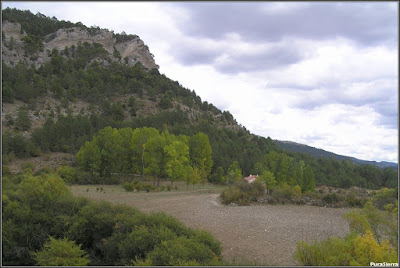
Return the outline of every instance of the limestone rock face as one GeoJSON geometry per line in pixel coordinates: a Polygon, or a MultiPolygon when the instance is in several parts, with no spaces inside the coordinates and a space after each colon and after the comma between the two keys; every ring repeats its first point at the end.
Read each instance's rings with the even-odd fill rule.
{"type": "Polygon", "coordinates": [[[46,43],[46,47],[51,50],[54,48],[61,50],[65,48],[65,46],[70,46],[74,45],[76,46],[79,42],[83,43],[85,42],[92,43],[96,42],[102,44],[107,51],[111,53],[113,52],[113,46],[116,40],[113,36],[112,32],[103,30],[99,33],[93,36],[89,35],[88,31],[85,30],[78,27],[74,27],[72,28],[64,29],[60,29],[53,33],[45,37],[45,40],[50,40],[46,43]]]}
{"type": "Polygon", "coordinates": [[[105,29],[96,30],[94,33],[90,33],[85,29],[79,27],[75,27],[64,29],[60,29],[55,32],[50,34],[45,37],[43,42],[44,46],[44,50],[36,55],[36,57],[26,57],[23,52],[23,45],[21,38],[27,34],[25,32],[21,33],[21,25],[17,23],[13,23],[5,21],[1,27],[5,37],[3,41],[3,45],[10,41],[11,37],[15,40],[15,44],[11,50],[6,45],[3,51],[3,60],[8,65],[14,65],[21,60],[29,65],[33,64],[37,67],[50,60],[47,51],[51,51],[55,48],[62,51],[66,46],[70,47],[73,45],[77,46],[79,42],[98,43],[102,45],[110,54],[110,58],[132,66],[139,62],[147,69],[159,68],[148,48],[140,38],[136,36],[131,40],[118,43],[116,38],[113,32],[105,29]],[[115,49],[121,54],[121,59],[117,59],[112,55],[115,49]]]}
{"type": "Polygon", "coordinates": [[[129,65],[133,65],[137,63],[137,62],[141,62],[146,68],[150,69],[157,68],[157,70],[160,66],[156,65],[152,55],[149,50],[149,49],[139,37],[132,40],[115,45],[116,49],[121,53],[122,59],[127,58],[129,65]]]}
{"type": "Polygon", "coordinates": [[[4,32],[5,36],[9,38],[13,37],[15,39],[13,40],[20,41],[23,36],[27,36],[25,32],[21,33],[21,26],[19,23],[15,23],[6,21],[2,25],[2,31],[4,32]]]}

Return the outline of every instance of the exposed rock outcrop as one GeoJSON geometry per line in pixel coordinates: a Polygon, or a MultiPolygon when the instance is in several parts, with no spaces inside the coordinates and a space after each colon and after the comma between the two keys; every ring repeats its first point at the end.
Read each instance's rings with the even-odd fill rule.
{"type": "Polygon", "coordinates": [[[131,40],[118,43],[116,38],[113,32],[105,29],[100,29],[94,34],[90,34],[86,29],[75,27],[64,29],[60,29],[46,36],[43,41],[44,47],[43,51],[32,57],[28,57],[24,54],[23,47],[23,43],[20,39],[27,34],[21,31],[21,24],[4,21],[2,25],[2,30],[4,33],[3,47],[4,47],[2,54],[4,62],[8,65],[14,65],[21,60],[29,65],[33,64],[37,67],[50,59],[48,55],[47,51],[51,51],[55,48],[62,51],[66,46],[70,47],[73,45],[77,46],[79,42],[98,43],[102,45],[110,54],[110,58],[114,60],[120,60],[113,56],[114,50],[117,50],[121,56],[121,62],[125,63],[132,66],[139,62],[147,69],[159,68],[148,48],[138,36],[134,36],[131,40]],[[8,45],[12,39],[12,46],[8,45]]]}
{"type": "Polygon", "coordinates": [[[24,32],[21,33],[21,25],[18,23],[8,22],[4,22],[2,25],[2,30],[7,38],[14,38],[14,40],[19,41],[24,36],[26,36],[26,33],[24,32]]]}

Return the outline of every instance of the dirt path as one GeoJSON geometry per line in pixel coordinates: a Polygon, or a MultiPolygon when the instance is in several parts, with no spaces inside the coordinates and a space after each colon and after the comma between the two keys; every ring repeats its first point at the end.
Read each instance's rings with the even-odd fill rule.
{"type": "Polygon", "coordinates": [[[190,227],[204,229],[210,231],[222,244],[224,259],[231,261],[235,258],[239,263],[280,266],[296,265],[292,258],[297,242],[301,241],[322,240],[332,236],[345,236],[349,231],[348,225],[343,216],[347,209],[324,208],[320,207],[288,205],[242,206],[224,206],[219,203],[217,194],[186,192],[136,193],[129,193],[121,191],[119,186],[103,186],[106,193],[96,192],[95,188],[86,193],[86,186],[72,186],[72,190],[75,195],[85,196],[95,200],[108,200],[115,203],[123,203],[134,206],[145,212],[162,211],[177,218],[190,227]]]}

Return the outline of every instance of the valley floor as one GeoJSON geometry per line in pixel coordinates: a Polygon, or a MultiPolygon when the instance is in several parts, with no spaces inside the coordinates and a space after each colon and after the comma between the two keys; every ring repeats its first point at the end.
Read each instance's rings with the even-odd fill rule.
{"type": "Polygon", "coordinates": [[[285,266],[297,265],[292,256],[296,249],[296,243],[304,239],[308,242],[315,240],[323,240],[331,236],[345,236],[349,231],[348,223],[342,217],[348,209],[295,205],[231,206],[224,206],[219,201],[218,187],[202,189],[197,188],[186,190],[186,186],[177,191],[153,193],[138,192],[126,192],[120,185],[82,185],[70,187],[75,196],[83,196],[95,200],[105,200],[116,203],[134,206],[145,212],[154,212],[161,211],[173,216],[180,220],[189,227],[209,230],[222,244],[223,251],[222,255],[226,261],[231,262],[235,259],[237,264],[285,266]],[[96,192],[96,188],[103,189],[96,192]]]}

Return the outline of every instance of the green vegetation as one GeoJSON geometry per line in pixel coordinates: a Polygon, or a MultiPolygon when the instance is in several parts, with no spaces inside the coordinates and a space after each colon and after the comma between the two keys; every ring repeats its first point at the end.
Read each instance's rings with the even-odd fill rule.
{"type": "Polygon", "coordinates": [[[266,187],[264,183],[258,180],[250,184],[243,181],[239,181],[235,183],[235,187],[231,187],[223,191],[220,196],[223,204],[235,203],[239,205],[248,205],[252,202],[257,201],[258,198],[264,195],[266,187]]]}
{"type": "Polygon", "coordinates": [[[273,151],[265,155],[255,164],[254,169],[257,173],[261,174],[261,178],[272,190],[276,185],[281,187],[285,184],[292,186],[296,185],[300,186],[302,192],[311,191],[311,192],[315,191],[316,184],[313,169],[302,160],[298,160],[283,153],[278,153],[273,151]]]}
{"type": "Polygon", "coordinates": [[[349,223],[351,232],[345,238],[331,237],[326,240],[309,244],[304,241],[298,243],[296,252],[294,257],[302,265],[331,266],[369,266],[371,262],[379,262],[398,263],[398,213],[397,202],[395,207],[391,204],[387,206],[385,211],[380,211],[373,206],[371,202],[367,202],[361,211],[349,211],[345,216],[349,223]]]}
{"type": "Polygon", "coordinates": [[[73,241],[69,241],[67,238],[61,239],[55,239],[50,236],[49,238],[50,240],[44,244],[43,250],[32,254],[38,265],[43,266],[87,266],[90,262],[84,250],[80,249],[80,246],[76,245],[73,241]]]}
{"type": "Polygon", "coordinates": [[[212,161],[211,157],[212,153],[207,135],[200,133],[192,137],[182,135],[176,136],[165,131],[160,134],[155,128],[150,128],[144,127],[133,130],[130,128],[114,129],[110,127],[106,127],[95,135],[91,141],[87,141],[77,154],[76,159],[79,167],[90,175],[99,177],[98,183],[113,183],[112,174],[118,173],[119,175],[140,174],[143,180],[145,176],[151,176],[155,179],[158,178],[158,186],[161,178],[170,178],[172,187],[173,181],[187,181],[187,184],[191,183],[206,182],[210,174],[212,166],[212,161]]]}
{"type": "Polygon", "coordinates": [[[105,265],[130,265],[134,263],[158,265],[187,265],[196,263],[203,265],[214,265],[219,264],[221,257],[221,246],[208,232],[189,229],[175,219],[162,213],[148,215],[127,206],[115,205],[105,202],[96,203],[83,198],[74,198],[68,188],[57,174],[52,173],[35,176],[27,170],[23,174],[12,176],[3,174],[2,189],[2,241],[3,245],[2,258],[2,265],[92,265],[96,266],[105,265]]]}
{"type": "Polygon", "coordinates": [[[355,207],[362,208],[368,202],[372,202],[378,209],[383,209],[387,206],[396,206],[398,190],[397,188],[393,189],[384,188],[372,191],[363,188],[353,187],[349,189],[322,186],[317,188],[316,191],[310,191],[302,192],[300,185],[290,185],[285,183],[268,190],[262,176],[259,176],[254,183],[249,184],[242,180],[238,181],[231,187],[220,194],[221,202],[225,204],[234,203],[240,205],[248,205],[252,203],[261,204],[291,204],[319,206],[337,208],[348,207],[350,208],[355,207]],[[249,189],[254,189],[253,191],[249,191],[249,189]],[[253,192],[258,194],[251,194],[253,192]],[[254,192],[256,188],[258,190],[254,192]]]}

